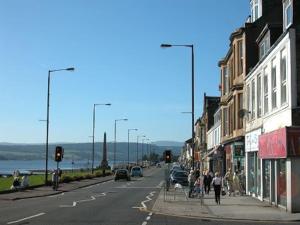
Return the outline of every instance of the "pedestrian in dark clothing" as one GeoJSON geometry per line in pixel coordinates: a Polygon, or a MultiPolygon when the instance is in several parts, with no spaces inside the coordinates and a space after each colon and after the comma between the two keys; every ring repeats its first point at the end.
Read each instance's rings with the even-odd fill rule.
{"type": "Polygon", "coordinates": [[[204,174],[204,185],[205,193],[208,194],[209,194],[210,190],[210,186],[212,181],[212,178],[209,172],[207,170],[204,174]]]}
{"type": "Polygon", "coordinates": [[[212,184],[214,188],[215,194],[215,200],[217,204],[220,204],[220,196],[222,185],[222,178],[220,177],[218,171],[217,173],[216,171],[215,176],[212,181],[212,184]]]}
{"type": "Polygon", "coordinates": [[[198,168],[195,173],[195,179],[198,179],[200,175],[200,172],[198,168]]]}

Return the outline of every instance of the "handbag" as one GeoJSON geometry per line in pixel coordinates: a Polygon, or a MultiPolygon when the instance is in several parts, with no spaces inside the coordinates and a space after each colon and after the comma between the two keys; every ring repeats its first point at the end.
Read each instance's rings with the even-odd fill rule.
{"type": "Polygon", "coordinates": [[[226,195],[226,192],[223,188],[221,192],[222,196],[226,195]]]}

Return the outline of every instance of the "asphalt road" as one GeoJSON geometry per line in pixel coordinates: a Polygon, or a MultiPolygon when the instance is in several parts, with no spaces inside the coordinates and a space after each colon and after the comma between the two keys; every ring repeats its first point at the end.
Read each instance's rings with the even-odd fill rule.
{"type": "Polygon", "coordinates": [[[124,180],[116,181],[111,181],[84,188],[54,196],[14,201],[2,201],[0,207],[0,224],[26,224],[49,225],[63,224],[66,225],[87,225],[85,224],[94,225],[119,225],[123,224],[130,225],[142,225],[147,217],[147,212],[142,212],[140,209],[152,208],[154,201],[162,185],[163,177],[163,169],[153,168],[144,172],[144,177],[133,178],[130,182],[124,180]]]}
{"type": "Polygon", "coordinates": [[[14,201],[1,201],[0,208],[0,224],[35,225],[194,225],[198,224],[209,225],[222,224],[227,225],[269,224],[267,223],[253,223],[225,221],[215,221],[176,217],[154,214],[144,209],[151,209],[160,190],[164,176],[163,169],[153,168],[146,171],[143,178],[133,178],[132,181],[110,181],[58,195],[46,197],[14,201]]]}

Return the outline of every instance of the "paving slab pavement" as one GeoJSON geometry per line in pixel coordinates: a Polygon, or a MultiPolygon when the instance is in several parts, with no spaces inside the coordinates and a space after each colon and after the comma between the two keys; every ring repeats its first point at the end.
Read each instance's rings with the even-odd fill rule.
{"type": "Polygon", "coordinates": [[[261,221],[300,221],[300,213],[290,213],[280,208],[273,206],[266,202],[259,201],[259,200],[249,196],[242,196],[236,195],[235,197],[231,196],[221,196],[221,205],[216,205],[214,197],[214,192],[204,196],[203,206],[198,198],[187,198],[186,195],[188,191],[187,189],[183,190],[176,190],[172,189],[168,192],[165,192],[163,187],[152,209],[154,213],[166,214],[168,215],[194,217],[205,219],[215,219],[238,220],[261,221]]]}

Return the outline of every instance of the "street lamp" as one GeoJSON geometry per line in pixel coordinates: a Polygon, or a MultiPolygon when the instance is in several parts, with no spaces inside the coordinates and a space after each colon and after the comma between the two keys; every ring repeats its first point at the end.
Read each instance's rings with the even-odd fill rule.
{"type": "Polygon", "coordinates": [[[72,67],[68,68],[60,69],[51,70],[48,70],[48,83],[47,100],[47,115],[46,124],[47,122],[46,131],[46,157],[45,174],[45,185],[47,185],[48,181],[48,159],[49,145],[48,140],[49,142],[49,118],[50,100],[50,81],[51,73],[61,71],[73,71],[76,69],[72,67]]]}
{"type": "Polygon", "coordinates": [[[114,125],[114,159],[113,166],[115,169],[116,161],[116,150],[117,146],[115,145],[117,145],[116,136],[117,130],[117,126],[116,126],[118,121],[128,121],[128,119],[124,118],[122,119],[116,119],[114,125]]]}
{"type": "Polygon", "coordinates": [[[111,104],[109,103],[105,103],[103,104],[94,104],[93,107],[93,132],[92,139],[93,137],[92,153],[92,175],[94,172],[94,157],[95,153],[94,152],[96,151],[94,151],[95,131],[95,110],[96,106],[101,106],[99,105],[106,106],[111,106],[111,104]]]}
{"type": "Polygon", "coordinates": [[[139,138],[142,137],[147,137],[144,135],[140,135],[138,136],[137,137],[137,148],[136,161],[137,166],[138,164],[138,146],[139,138]]]}
{"type": "Polygon", "coordinates": [[[141,160],[143,163],[143,153],[144,141],[150,140],[146,138],[147,139],[142,139],[142,151],[141,160]]]}
{"type": "Polygon", "coordinates": [[[133,128],[132,129],[128,129],[128,161],[127,159],[128,163],[128,170],[129,168],[129,154],[130,150],[129,152],[130,142],[129,138],[130,134],[130,131],[136,131],[139,129],[133,128]]]}
{"type": "Polygon", "coordinates": [[[191,48],[191,52],[192,68],[192,167],[194,170],[194,141],[195,137],[194,128],[194,45],[177,45],[165,44],[161,44],[162,49],[163,48],[178,47],[186,47],[191,48]]]}

